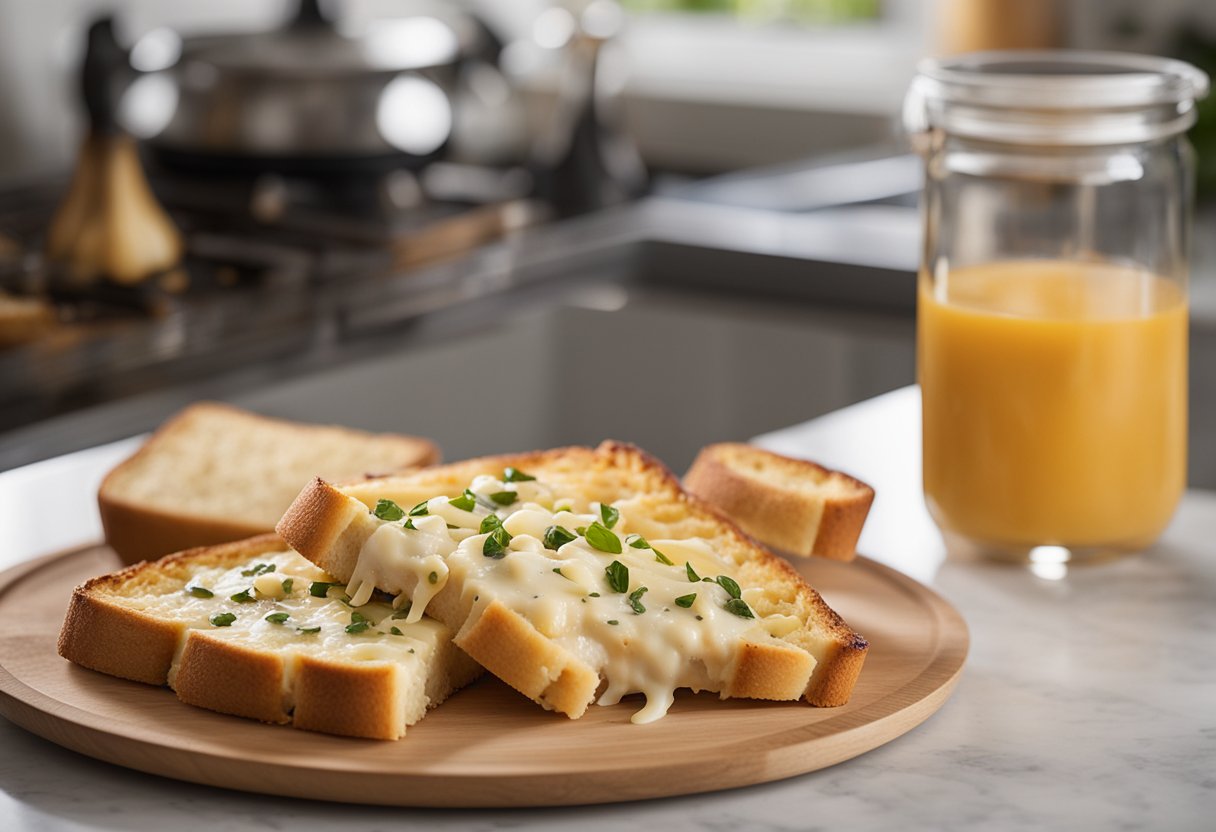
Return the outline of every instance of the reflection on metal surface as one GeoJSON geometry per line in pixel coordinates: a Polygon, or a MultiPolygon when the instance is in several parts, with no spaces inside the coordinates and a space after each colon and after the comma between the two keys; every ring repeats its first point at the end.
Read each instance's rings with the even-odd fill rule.
{"type": "Polygon", "coordinates": [[[366,30],[363,48],[368,64],[375,67],[395,70],[419,68],[449,63],[457,58],[459,51],[459,43],[456,34],[447,23],[432,17],[414,17],[402,19],[378,20],[366,30]]]}
{"type": "Polygon", "coordinates": [[[376,111],[376,123],[381,136],[391,145],[405,152],[420,156],[428,155],[439,149],[450,137],[452,126],[452,111],[448,98],[437,85],[426,79],[407,75],[396,78],[386,86],[380,96],[376,111]]]}

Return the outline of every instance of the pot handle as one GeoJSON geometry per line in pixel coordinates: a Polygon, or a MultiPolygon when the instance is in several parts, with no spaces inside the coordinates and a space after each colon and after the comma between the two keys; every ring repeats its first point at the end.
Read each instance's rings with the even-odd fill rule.
{"type": "Polygon", "coordinates": [[[300,0],[295,13],[287,28],[293,30],[304,30],[322,28],[330,28],[331,24],[329,20],[322,11],[319,0],[300,0]]]}

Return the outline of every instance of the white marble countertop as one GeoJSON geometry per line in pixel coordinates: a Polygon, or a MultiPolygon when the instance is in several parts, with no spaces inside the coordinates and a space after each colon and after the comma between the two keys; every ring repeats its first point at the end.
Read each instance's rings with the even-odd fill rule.
{"type": "MultiPolygon", "coordinates": [[[[777,783],[707,795],[601,807],[518,811],[444,811],[356,807],[259,796],[170,781],[111,766],[60,748],[0,719],[0,830],[161,830],[176,827],[207,830],[416,829],[638,829],[689,830],[900,829],[1211,829],[1216,805],[1216,493],[1190,491],[1163,541],[1144,556],[1062,574],[948,560],[922,506],[919,487],[919,410],[916,389],[910,388],[756,440],[770,448],[839,466],[873,483],[879,493],[860,548],[934,587],[960,609],[972,628],[972,653],[952,700],[922,726],[886,746],[829,769],[777,783]]],[[[27,558],[97,539],[100,531],[92,498],[100,475],[133,448],[132,440],[0,474],[1,569],[27,558]]]]}

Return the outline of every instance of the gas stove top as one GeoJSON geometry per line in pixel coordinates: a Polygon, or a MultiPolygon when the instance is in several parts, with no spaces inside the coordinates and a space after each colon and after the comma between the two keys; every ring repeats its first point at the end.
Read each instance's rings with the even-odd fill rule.
{"type": "Polygon", "coordinates": [[[518,173],[438,164],[421,178],[407,171],[324,180],[266,174],[253,178],[194,175],[151,165],[150,182],[186,241],[181,267],[132,287],[97,281],[85,285],[65,279],[43,261],[43,238],[68,183],[60,178],[0,191],[0,299],[8,298],[10,308],[38,307],[34,328],[17,333],[24,342],[0,347],[0,431],[189,373],[205,375],[231,360],[246,361],[299,348],[333,326],[334,309],[343,307],[343,296],[357,286],[384,284],[422,267],[457,258],[545,219],[545,208],[524,196],[530,185],[518,173]]]}

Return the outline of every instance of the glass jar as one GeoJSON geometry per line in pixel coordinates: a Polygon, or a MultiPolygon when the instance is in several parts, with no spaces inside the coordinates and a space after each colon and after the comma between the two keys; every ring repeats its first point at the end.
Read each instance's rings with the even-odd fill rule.
{"type": "Polygon", "coordinates": [[[1130,54],[1054,51],[982,53],[922,62],[905,103],[905,125],[925,161],[923,258],[918,291],[918,373],[923,399],[924,489],[928,506],[950,549],[1028,562],[1058,564],[1145,548],[1163,532],[1179,501],[1186,481],[1187,275],[1194,162],[1185,132],[1195,121],[1194,103],[1208,92],[1208,76],[1183,62],[1130,54]]]}

